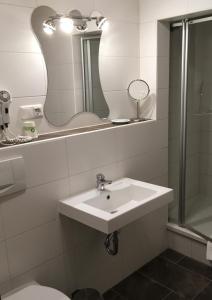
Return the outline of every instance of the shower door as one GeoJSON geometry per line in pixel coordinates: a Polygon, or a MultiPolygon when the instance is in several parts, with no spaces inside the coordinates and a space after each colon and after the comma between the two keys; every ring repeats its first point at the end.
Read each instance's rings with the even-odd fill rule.
{"type": "Polygon", "coordinates": [[[188,228],[202,236],[208,239],[212,238],[212,17],[191,20],[185,20],[181,23],[175,24],[171,34],[171,42],[172,46],[171,53],[171,72],[170,95],[170,145],[174,135],[176,148],[170,147],[170,159],[169,163],[170,169],[170,183],[175,189],[175,206],[171,208],[172,216],[178,219],[178,223],[183,226],[188,228]],[[175,157],[176,166],[175,173],[170,162],[172,157],[175,157]],[[175,175],[175,182],[173,179],[173,172],[175,175]],[[173,209],[178,210],[178,214],[173,209]]]}

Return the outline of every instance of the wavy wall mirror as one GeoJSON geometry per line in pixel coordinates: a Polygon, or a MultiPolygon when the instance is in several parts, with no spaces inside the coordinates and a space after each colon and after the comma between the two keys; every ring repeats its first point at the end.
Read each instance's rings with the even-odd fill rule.
{"type": "Polygon", "coordinates": [[[71,11],[68,16],[64,16],[58,15],[52,8],[45,6],[41,6],[34,10],[31,21],[33,30],[39,41],[44,57],[46,65],[48,86],[46,99],[44,107],[44,112],[48,122],[55,126],[63,126],[69,122],[77,114],[84,112],[93,113],[103,119],[109,117],[109,109],[102,90],[99,72],[99,51],[103,26],[107,25],[107,20],[95,11],[91,16],[87,17],[82,16],[78,10],[71,11]]]}

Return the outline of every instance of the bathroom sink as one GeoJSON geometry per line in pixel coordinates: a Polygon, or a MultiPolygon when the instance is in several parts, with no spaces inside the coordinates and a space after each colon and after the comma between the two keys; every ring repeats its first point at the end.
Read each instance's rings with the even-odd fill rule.
{"type": "Polygon", "coordinates": [[[171,202],[173,198],[173,192],[171,189],[127,178],[124,178],[107,185],[105,191],[99,191],[95,189],[89,191],[67,199],[60,201],[59,206],[59,212],[64,215],[105,233],[109,234],[145,215],[171,202]]]}

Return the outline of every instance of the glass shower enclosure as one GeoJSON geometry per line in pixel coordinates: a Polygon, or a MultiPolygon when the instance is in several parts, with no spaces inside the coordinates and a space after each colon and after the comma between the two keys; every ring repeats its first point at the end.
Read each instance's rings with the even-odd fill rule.
{"type": "Polygon", "coordinates": [[[174,201],[170,207],[170,221],[176,223],[193,231],[208,240],[212,240],[212,17],[207,17],[196,19],[187,19],[177,23],[172,24],[171,29],[170,64],[170,91],[169,114],[169,186],[174,189],[174,201]]]}

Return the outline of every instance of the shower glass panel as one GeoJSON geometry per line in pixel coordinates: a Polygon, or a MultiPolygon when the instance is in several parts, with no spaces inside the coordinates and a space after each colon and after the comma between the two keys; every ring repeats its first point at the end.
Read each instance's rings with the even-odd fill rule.
{"type": "Polygon", "coordinates": [[[187,152],[186,167],[189,181],[186,184],[186,216],[185,223],[190,226],[195,230],[208,237],[212,237],[212,20],[207,22],[189,23],[189,38],[188,61],[188,74],[187,97],[187,152]]]}
{"type": "Polygon", "coordinates": [[[170,92],[169,115],[169,186],[173,188],[175,192],[174,201],[170,207],[169,216],[170,221],[177,223],[191,230],[208,239],[212,239],[212,17],[193,20],[186,20],[176,24],[171,29],[170,72],[170,92]]]}

